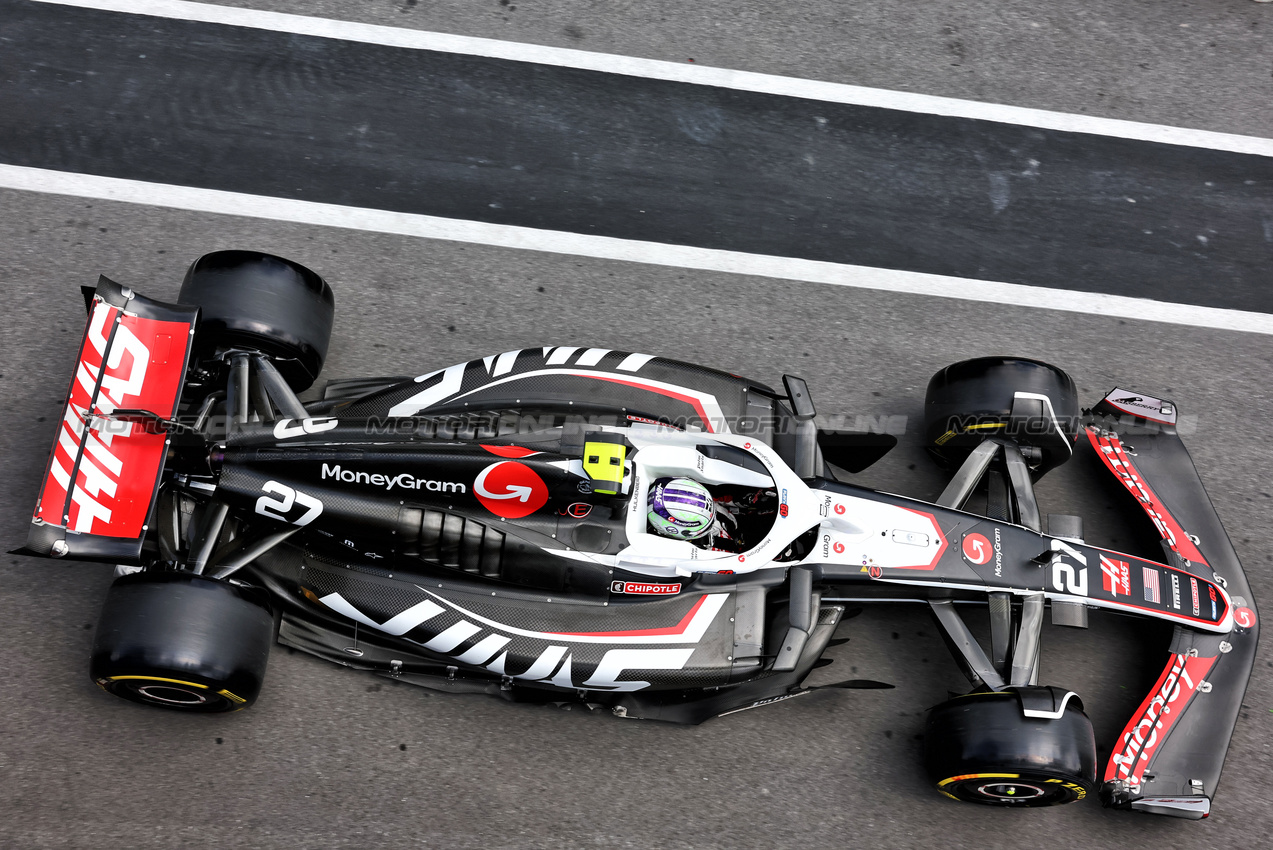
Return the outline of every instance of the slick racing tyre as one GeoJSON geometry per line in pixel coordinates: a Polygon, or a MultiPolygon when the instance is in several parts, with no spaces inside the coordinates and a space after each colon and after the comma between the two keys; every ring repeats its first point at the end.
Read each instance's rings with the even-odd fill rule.
{"type": "Polygon", "coordinates": [[[927,720],[924,747],[927,774],[941,793],[963,802],[1024,808],[1060,805],[1085,799],[1095,787],[1096,755],[1092,725],[1072,698],[1059,719],[1025,718],[1019,699],[1011,692],[972,693],[946,702],[932,709],[927,720]]]}
{"type": "Polygon", "coordinates": [[[219,712],[249,707],[259,695],[274,631],[273,617],[260,592],[206,577],[174,572],[151,573],[143,572],[117,578],[109,590],[95,633],[90,676],[106,691],[129,701],[187,712],[219,712]]]}
{"type": "Polygon", "coordinates": [[[937,372],[928,383],[925,401],[924,436],[927,451],[945,468],[957,468],[986,437],[1010,437],[1031,450],[1024,453],[1035,479],[1069,459],[1079,424],[1079,407],[1075,383],[1063,370],[1041,361],[1006,357],[985,357],[955,363],[937,372]],[[1024,402],[1017,412],[1028,411],[1028,415],[1014,420],[1011,416],[1018,392],[1028,394],[1029,406],[1024,402]]]}
{"type": "Polygon", "coordinates": [[[199,306],[202,310],[195,341],[195,357],[207,356],[219,349],[242,348],[257,350],[273,358],[276,367],[296,393],[305,390],[316,380],[328,350],[334,319],[334,297],[328,284],[317,273],[286,259],[258,252],[233,250],[208,253],[194,262],[185,275],[178,299],[179,303],[199,306]]]}

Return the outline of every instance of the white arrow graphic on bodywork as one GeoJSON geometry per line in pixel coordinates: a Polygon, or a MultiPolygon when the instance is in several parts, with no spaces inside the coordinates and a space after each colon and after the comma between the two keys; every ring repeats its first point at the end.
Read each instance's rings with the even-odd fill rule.
{"type": "Polygon", "coordinates": [[[500,462],[489,466],[480,473],[474,483],[475,493],[485,498],[494,499],[516,499],[522,502],[529,502],[534,489],[530,486],[514,485],[510,484],[505,485],[508,492],[501,494],[493,493],[486,489],[485,482],[487,475],[504,463],[500,462]]]}
{"type": "Polygon", "coordinates": [[[429,600],[422,601],[398,614],[382,624],[372,620],[343,598],[339,592],[334,592],[323,597],[318,600],[331,609],[357,622],[394,636],[402,636],[414,628],[444,612],[445,609],[429,600]]]}

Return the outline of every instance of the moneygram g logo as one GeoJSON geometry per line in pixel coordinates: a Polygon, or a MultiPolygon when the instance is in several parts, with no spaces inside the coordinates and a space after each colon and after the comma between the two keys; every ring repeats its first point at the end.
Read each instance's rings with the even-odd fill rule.
{"type": "Polygon", "coordinates": [[[525,464],[514,461],[503,461],[488,466],[476,477],[473,490],[481,504],[495,515],[512,519],[525,517],[541,508],[548,500],[548,487],[535,471],[525,464]]]}
{"type": "Polygon", "coordinates": [[[993,553],[992,547],[988,538],[979,533],[970,533],[964,536],[962,543],[962,551],[964,558],[975,565],[983,565],[989,561],[993,553]]]}

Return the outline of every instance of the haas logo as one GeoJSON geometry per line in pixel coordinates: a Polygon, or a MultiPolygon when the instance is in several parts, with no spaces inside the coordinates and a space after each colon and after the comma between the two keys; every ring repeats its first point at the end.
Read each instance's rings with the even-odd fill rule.
{"type": "Polygon", "coordinates": [[[544,506],[548,499],[548,488],[540,476],[530,467],[516,461],[501,461],[484,468],[474,481],[474,493],[485,508],[495,515],[511,519],[521,518],[529,515],[544,506]]]}
{"type": "Polygon", "coordinates": [[[970,533],[963,538],[962,551],[965,558],[975,565],[983,565],[989,561],[993,553],[989,539],[980,533],[970,533]]]}
{"type": "Polygon", "coordinates": [[[181,366],[168,364],[173,332],[184,332],[189,326],[175,322],[159,322],[128,314],[99,300],[94,305],[80,359],[49,464],[48,477],[37,514],[42,520],[80,532],[130,537],[141,534],[164,437],[134,428],[132,423],[103,418],[118,408],[140,407],[170,413],[181,366]],[[162,347],[163,354],[152,355],[151,346],[162,347]]]}

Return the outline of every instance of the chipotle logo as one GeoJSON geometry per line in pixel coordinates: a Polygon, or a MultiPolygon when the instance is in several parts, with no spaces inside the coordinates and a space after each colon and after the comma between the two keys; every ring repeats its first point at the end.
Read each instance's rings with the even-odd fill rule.
{"type": "Polygon", "coordinates": [[[678,594],[681,588],[681,583],[662,584],[635,582],[616,580],[611,583],[611,592],[625,594],[662,595],[678,594]]]}

